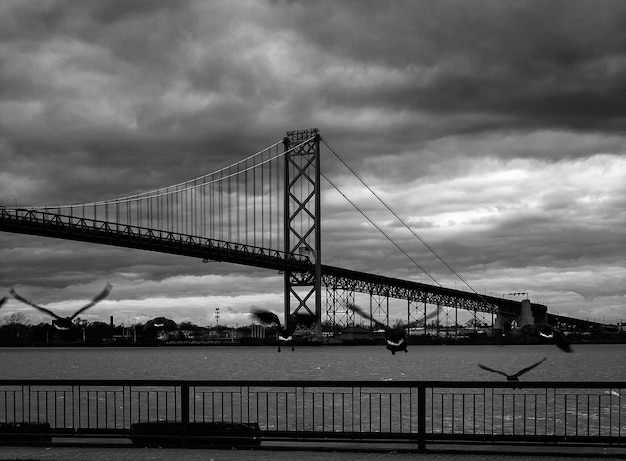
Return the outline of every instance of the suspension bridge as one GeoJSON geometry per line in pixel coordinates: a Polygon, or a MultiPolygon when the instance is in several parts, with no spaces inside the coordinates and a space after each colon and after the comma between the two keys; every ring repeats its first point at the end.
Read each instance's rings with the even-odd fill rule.
{"type": "MultiPolygon", "coordinates": [[[[317,316],[316,332],[319,336],[323,310],[331,323],[348,326],[354,323],[354,313],[347,306],[354,301],[355,292],[369,295],[371,314],[389,324],[389,298],[406,301],[406,322],[425,320],[428,306],[446,311],[462,309],[474,315],[491,316],[491,324],[498,323],[496,318],[517,319],[520,315],[521,303],[514,300],[478,294],[473,290],[461,290],[322,264],[321,211],[321,144],[326,145],[317,129],[288,131],[285,137],[272,145],[231,165],[187,181],[147,192],[101,201],[65,205],[0,208],[0,231],[65,239],[187,256],[205,261],[220,261],[257,267],[282,272],[284,279],[284,305],[285,315],[304,309],[317,316]]],[[[532,311],[542,317],[548,310],[543,305],[532,304],[532,311]]]]}

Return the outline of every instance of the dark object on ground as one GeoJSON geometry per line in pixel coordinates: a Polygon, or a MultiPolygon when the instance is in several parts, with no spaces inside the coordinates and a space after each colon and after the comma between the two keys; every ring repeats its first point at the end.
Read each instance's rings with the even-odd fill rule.
{"type": "MultiPolygon", "coordinates": [[[[232,423],[211,422],[207,423],[188,423],[186,444],[196,446],[225,446],[229,447],[254,446],[260,445],[261,432],[257,423],[232,423]]],[[[130,426],[130,438],[133,444],[153,447],[182,446],[184,441],[183,437],[184,425],[178,422],[156,422],[152,423],[135,423],[130,426]]]]}
{"type": "Polygon", "coordinates": [[[45,422],[43,423],[0,423],[0,442],[30,442],[34,441],[41,442],[52,442],[50,423],[45,422]]]}

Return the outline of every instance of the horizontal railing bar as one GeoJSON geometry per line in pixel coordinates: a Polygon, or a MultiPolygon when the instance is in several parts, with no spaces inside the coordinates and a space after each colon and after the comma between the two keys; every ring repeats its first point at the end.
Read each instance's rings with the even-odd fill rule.
{"type": "Polygon", "coordinates": [[[339,380],[312,381],[308,380],[131,380],[109,379],[0,379],[0,385],[27,386],[40,386],[44,385],[63,386],[167,386],[178,387],[182,386],[199,387],[207,386],[224,387],[284,387],[327,388],[336,387],[399,388],[455,388],[459,389],[474,388],[564,388],[587,389],[609,388],[614,389],[626,388],[626,381],[527,381],[523,382],[491,381],[413,381],[339,380]]]}

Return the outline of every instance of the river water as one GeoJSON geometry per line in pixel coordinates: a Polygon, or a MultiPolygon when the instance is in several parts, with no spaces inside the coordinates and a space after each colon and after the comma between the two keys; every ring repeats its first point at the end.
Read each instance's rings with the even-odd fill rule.
{"type": "Polygon", "coordinates": [[[481,369],[476,365],[480,363],[511,374],[546,357],[546,361],[522,377],[523,381],[626,381],[626,345],[573,345],[574,353],[565,353],[551,345],[479,346],[409,346],[409,352],[393,355],[382,346],[300,346],[293,352],[286,346],[279,354],[274,346],[229,346],[94,348],[69,347],[65,348],[46,347],[38,348],[0,348],[0,379],[174,379],[197,380],[221,379],[284,380],[449,380],[458,381],[475,380],[502,381],[504,377],[481,369]]]}

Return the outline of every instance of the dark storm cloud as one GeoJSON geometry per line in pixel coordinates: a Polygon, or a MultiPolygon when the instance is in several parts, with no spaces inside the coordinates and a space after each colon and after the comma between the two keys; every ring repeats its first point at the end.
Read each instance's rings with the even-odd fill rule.
{"type": "MultiPolygon", "coordinates": [[[[303,70],[294,80],[279,80],[265,55],[244,53],[254,45],[252,33],[234,42],[231,25],[246,11],[231,11],[201,3],[125,2],[83,2],[70,8],[66,2],[32,3],[6,6],[13,25],[2,33],[5,44],[16,44],[3,54],[2,86],[7,104],[28,101],[32,112],[23,119],[1,118],[7,150],[18,156],[37,159],[44,153],[52,165],[64,164],[54,154],[81,156],[84,164],[97,163],[92,169],[112,168],[101,190],[128,183],[134,166],[143,164],[146,170],[162,171],[177,166],[182,179],[211,151],[211,168],[263,141],[261,132],[283,131],[286,120],[306,119],[309,109],[347,113],[338,125],[354,145],[363,138],[364,152],[375,155],[370,138],[385,135],[387,152],[398,152],[409,142],[416,144],[447,134],[534,128],[608,130],[623,123],[623,104],[611,95],[623,93],[626,66],[620,44],[624,42],[624,8],[617,2],[599,10],[589,2],[514,3],[486,2],[393,3],[391,7],[375,2],[333,4],[333,14],[313,3],[277,3],[275,11],[287,19],[280,22],[272,13],[259,14],[256,27],[267,28],[266,37],[270,39],[286,34],[298,52],[284,57],[286,75],[293,65],[303,70]],[[183,96],[196,99],[192,107],[174,107],[164,94],[178,87],[172,98],[183,96]],[[272,103],[287,109],[272,123],[259,116],[272,103]],[[374,112],[370,122],[349,121],[351,112],[374,112]],[[373,123],[391,114],[395,117],[391,126],[376,127],[373,123]],[[41,59],[56,60],[46,72],[37,72],[41,59]]],[[[161,174],[134,177],[137,191],[161,183],[161,174]]],[[[74,195],[93,183],[87,171],[84,186],[59,172],[65,183],[78,183],[74,195]]],[[[328,136],[342,136],[331,125],[328,136]]]]}
{"type": "MultiPolygon", "coordinates": [[[[162,171],[177,167],[181,180],[202,164],[204,152],[212,152],[210,168],[227,163],[229,155],[241,155],[241,144],[237,142],[241,121],[244,125],[249,111],[241,99],[225,97],[210,104],[176,108],[177,85],[182,88],[180,96],[194,97],[194,79],[185,74],[193,72],[194,63],[186,61],[190,31],[198,21],[184,3],[83,2],[70,8],[67,2],[31,4],[16,3],[6,7],[14,27],[3,32],[4,46],[2,79],[4,114],[0,120],[6,155],[19,156],[25,170],[56,177],[56,182],[73,185],[74,189],[61,192],[57,200],[63,203],[71,196],[89,200],[86,190],[91,188],[92,198],[102,197],[105,190],[121,190],[123,185],[134,184],[138,191],[163,183],[162,171]],[[85,170],[81,172],[67,172],[66,163],[78,159],[85,170]],[[138,166],[143,168],[144,174],[136,175],[138,166]],[[27,32],[23,33],[22,23],[27,25],[27,32]]],[[[205,77],[216,93],[225,92],[210,74],[205,77]]],[[[225,27],[215,17],[211,23],[218,37],[225,27]]],[[[233,76],[226,66],[217,66],[225,80],[233,76]]],[[[55,184],[49,184],[48,197],[54,197],[55,184]]],[[[206,68],[216,64],[209,59],[206,68]]]]}
{"type": "MultiPolygon", "coordinates": [[[[336,66],[354,67],[366,76],[373,66],[387,70],[387,75],[376,84],[362,87],[350,80],[328,82],[324,88],[325,100],[331,107],[368,106],[391,112],[426,112],[442,117],[453,116],[453,131],[460,133],[496,129],[566,128],[603,131],[623,127],[626,108],[615,94],[624,93],[626,66],[624,55],[626,7],[622,2],[609,2],[602,8],[589,1],[511,2],[445,2],[394,2],[390,4],[349,2],[336,5],[331,18],[323,18],[325,9],[312,4],[294,6],[294,28],[330,55],[336,66]],[[472,115],[465,120],[461,114],[472,115]]],[[[415,125],[399,129],[397,135],[415,139],[415,125]]],[[[431,136],[442,134],[433,125],[431,136]]],[[[450,125],[443,128],[450,134],[450,125]]]]}
{"type": "MultiPolygon", "coordinates": [[[[288,129],[319,127],[325,140],[354,166],[447,261],[478,284],[501,291],[516,283],[536,287],[560,305],[571,305],[573,291],[588,300],[603,297],[602,310],[623,306],[623,246],[620,231],[626,224],[624,213],[623,157],[626,152],[624,95],[626,88],[626,4],[618,1],[551,1],[513,2],[489,1],[206,2],[200,1],[6,1],[0,5],[0,205],[39,205],[108,199],[178,183],[232,163],[280,139],[288,129]]],[[[189,313],[206,301],[184,297],[209,293],[239,312],[253,304],[268,307],[282,295],[265,291],[264,277],[275,278],[259,271],[220,264],[205,265],[172,256],[10,235],[0,236],[2,285],[25,284],[44,300],[47,288],[55,288],[53,301],[61,300],[74,287],[88,298],[102,279],[113,278],[118,287],[113,298],[131,313],[153,302],[189,313]],[[225,282],[236,273],[243,274],[236,282],[225,282]]],[[[357,213],[337,194],[324,192],[324,263],[425,279],[357,213]]],[[[322,170],[438,279],[456,284],[430,253],[378,206],[332,154],[325,149],[322,170]]]]}

